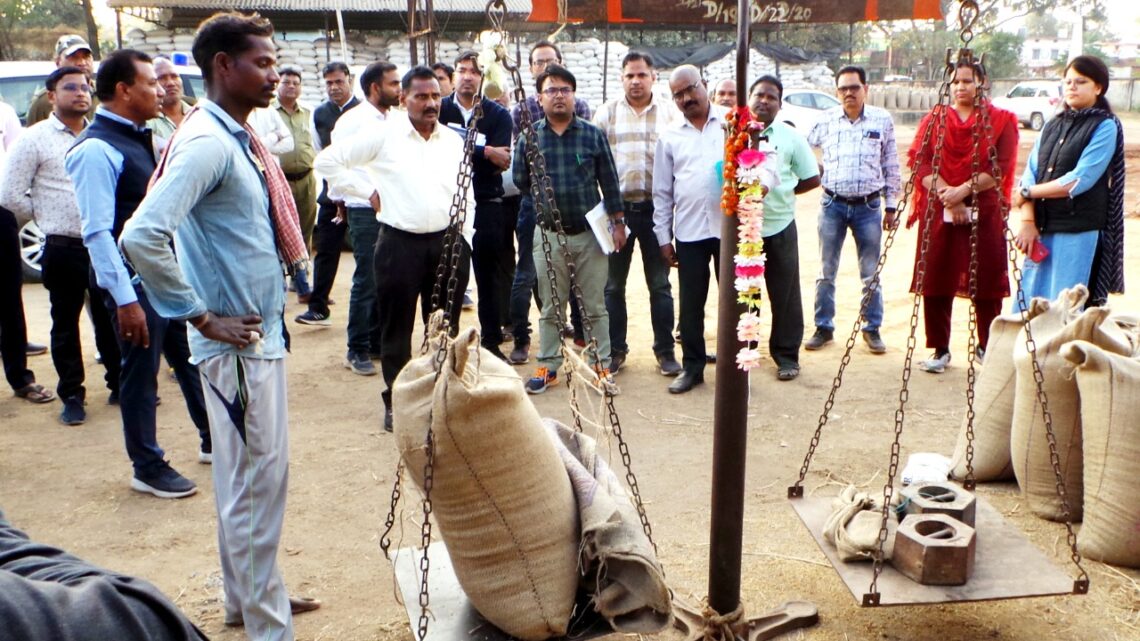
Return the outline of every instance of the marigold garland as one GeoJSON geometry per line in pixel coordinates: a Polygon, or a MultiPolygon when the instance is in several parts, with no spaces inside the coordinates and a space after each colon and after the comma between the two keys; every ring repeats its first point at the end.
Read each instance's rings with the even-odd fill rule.
{"type": "Polygon", "coordinates": [[[734,286],[738,294],[737,301],[746,307],[737,324],[737,339],[745,344],[738,353],[735,364],[745,372],[759,366],[761,358],[758,350],[761,322],[759,313],[765,272],[762,232],[763,222],[763,200],[775,177],[764,165],[768,155],[762,151],[749,147],[750,132],[761,127],[760,123],[753,121],[748,107],[737,107],[727,114],[723,189],[721,203],[725,216],[737,216],[739,236],[735,258],[735,275],[734,286]]]}

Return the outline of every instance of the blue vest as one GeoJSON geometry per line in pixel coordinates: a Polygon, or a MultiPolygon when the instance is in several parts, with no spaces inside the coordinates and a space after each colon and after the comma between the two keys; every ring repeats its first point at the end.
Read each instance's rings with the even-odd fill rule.
{"type": "Polygon", "coordinates": [[[147,193],[148,184],[156,168],[156,159],[150,130],[141,131],[97,113],[94,119],[77,141],[77,145],[87,138],[102,140],[123,154],[124,163],[115,190],[115,215],[112,235],[117,241],[127,220],[131,217],[147,193]]]}

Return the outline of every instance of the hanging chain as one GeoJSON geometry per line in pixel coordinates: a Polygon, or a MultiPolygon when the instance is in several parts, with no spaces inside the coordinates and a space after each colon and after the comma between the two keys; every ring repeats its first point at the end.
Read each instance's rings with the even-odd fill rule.
{"type": "MultiPolygon", "coordinates": [[[[504,22],[507,10],[505,0],[488,0],[486,14],[494,32],[500,35],[500,45],[497,51],[499,62],[511,76],[514,87],[513,98],[519,106],[519,128],[525,142],[525,157],[531,172],[530,190],[534,203],[537,222],[545,222],[553,227],[554,234],[567,266],[571,296],[579,306],[584,333],[590,338],[586,348],[587,357],[592,359],[600,379],[602,370],[597,341],[591,321],[585,311],[584,300],[577,276],[577,270],[569,250],[560,212],[557,207],[554,191],[526,100],[523,80],[518,66],[507,55],[504,22]]],[[[625,471],[625,475],[643,531],[657,553],[657,546],[652,535],[652,529],[633,468],[629,446],[624,436],[611,387],[606,381],[599,380],[604,398],[607,413],[625,471]]],[[[546,261],[546,275],[551,285],[550,302],[553,306],[556,324],[560,331],[565,325],[562,302],[558,294],[557,279],[553,263],[553,249],[547,229],[538,223],[543,254],[546,261]]],[[[582,432],[581,417],[576,398],[572,396],[575,431],[582,432]]],[[[565,355],[569,348],[563,343],[561,348],[565,355]]],[[[568,386],[573,373],[568,376],[568,386]]]]}
{"type": "Polygon", "coordinates": [[[385,520],[385,527],[381,535],[379,543],[382,550],[387,558],[391,558],[390,552],[391,544],[390,536],[396,520],[397,507],[401,496],[402,475],[404,470],[404,464],[401,458],[397,466],[390,499],[390,508],[387,516],[385,520]]]}
{"type": "MultiPolygon", "coordinates": [[[[977,372],[976,368],[978,340],[977,302],[978,286],[978,234],[980,222],[980,193],[978,187],[978,177],[981,171],[981,147],[983,136],[991,152],[997,144],[992,137],[992,127],[989,123],[989,112],[984,95],[984,55],[975,67],[972,50],[963,49],[959,51],[958,65],[969,64],[977,82],[973,106],[976,117],[971,128],[972,148],[969,215],[970,233],[969,241],[970,255],[968,274],[969,313],[968,322],[966,413],[966,457],[967,473],[963,483],[964,490],[973,491],[976,487],[973,465],[974,420],[976,416],[974,405],[975,400],[977,372]],[[978,68],[983,70],[982,75],[978,74],[978,68]]],[[[995,184],[993,189],[1002,192],[1000,184],[995,184]]]]}
{"type": "MultiPolygon", "coordinates": [[[[1016,293],[1016,302],[1026,336],[1025,342],[1033,373],[1037,401],[1040,405],[1056,488],[1061,510],[1061,519],[1066,528],[1067,540],[1070,550],[1070,558],[1079,571],[1078,577],[1074,582],[1073,594],[1087,594],[1090,584],[1089,577],[1081,562],[1082,556],[1077,547],[1077,539],[1072,525],[1071,510],[1059,456],[1047,395],[1044,388],[1044,376],[1037,355],[1037,347],[1029,320],[1028,309],[1022,284],[1022,271],[1018,263],[1018,252],[1013,231],[1008,224],[1010,205],[1003,190],[999,190],[1003,216],[1007,221],[1005,228],[1005,241],[1016,293]]],[[[1001,168],[997,161],[996,147],[991,147],[990,156],[995,171],[994,178],[1000,187],[1001,181],[1001,168]]],[[[992,124],[986,119],[987,134],[992,137],[992,124]]]]}

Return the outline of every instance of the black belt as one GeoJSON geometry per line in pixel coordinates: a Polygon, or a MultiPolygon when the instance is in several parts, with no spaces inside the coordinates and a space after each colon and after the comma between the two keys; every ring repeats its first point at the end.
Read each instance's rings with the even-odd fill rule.
{"type": "Polygon", "coordinates": [[[307,177],[312,171],[311,167],[301,172],[295,173],[284,172],[284,176],[285,176],[287,180],[293,182],[301,180],[307,177]]]}
{"type": "Polygon", "coordinates": [[[437,237],[442,238],[446,231],[446,229],[433,232],[414,232],[400,229],[385,223],[379,223],[379,227],[378,231],[381,233],[390,234],[406,238],[419,238],[432,239],[437,237]]]}
{"type": "Polygon", "coordinates": [[[834,199],[846,204],[853,205],[861,205],[866,204],[880,197],[880,192],[875,192],[862,196],[850,197],[840,195],[825,188],[824,191],[826,194],[834,199]]]}
{"type": "MultiPolygon", "coordinates": [[[[575,235],[583,233],[589,230],[589,225],[583,225],[579,226],[575,225],[568,225],[563,223],[562,227],[563,231],[566,235],[575,235]]],[[[544,225],[538,225],[544,230],[551,233],[557,233],[553,226],[544,225]]]]}
{"type": "Polygon", "coordinates": [[[60,235],[47,235],[45,239],[45,244],[49,245],[80,249],[84,249],[85,246],[81,238],[72,237],[60,235]]]}
{"type": "Polygon", "coordinates": [[[623,201],[623,213],[627,215],[630,214],[648,214],[653,212],[653,202],[650,200],[633,202],[629,201],[623,201]]]}

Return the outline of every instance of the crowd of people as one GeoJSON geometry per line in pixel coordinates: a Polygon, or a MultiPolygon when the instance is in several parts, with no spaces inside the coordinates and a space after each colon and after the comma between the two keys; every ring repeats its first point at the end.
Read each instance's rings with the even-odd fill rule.
{"type": "MultiPolygon", "coordinates": [[[[61,399],[63,425],[83,424],[87,400],[80,323],[86,300],[111,404],[119,405],[133,490],[169,499],[194,495],[197,486],[170,466],[156,438],[157,380],[166,358],[200,437],[198,461],[212,466],[227,625],[244,625],[253,639],[292,639],[292,615],[320,604],[288,595],[276,566],[288,479],[287,287],[306,308],[293,323],[327,328],[333,321],[331,291],[347,234],[355,263],[346,314],[345,366],[355,375],[382,375],[383,427],[392,431],[391,384],[412,355],[414,324],[441,305],[457,320],[473,274],[483,349],[514,366],[531,362],[530,300],[539,309],[537,368],[523,383],[532,395],[557,385],[564,340],[597,343],[588,356],[600,383],[612,382],[634,348],[651,348],[669,393],[684,394],[703,382],[707,362],[704,308],[720,262],[721,194],[717,165],[724,157],[726,113],[737,104],[735,81],[708,84],[695,66],[671,69],[666,97],[653,91],[659,74],[651,55],[633,50],[621,62],[622,95],[591,113],[555,43],[540,40],[528,53],[535,89],[521,105],[479,95],[483,72],[476,51],[463,51],[454,61],[400,71],[388,61],[374,61],[356,79],[347,65],[333,60],[321,72],[327,99],[315,108],[298,101],[305,72],[277,64],[272,25],[257,17],[220,13],[199,26],[192,52],[206,82],[206,97],[193,106],[184,98],[177,65],[127,48],[107,55],[94,75],[90,49],[79,35],[59,39],[56,66],[30,111],[26,130],[4,124],[0,224],[3,234],[2,347],[6,378],[17,396],[39,404],[61,399]],[[46,235],[42,271],[51,306],[51,355],[59,379],[55,393],[34,381],[21,299],[16,218],[33,218],[46,235]],[[635,247],[641,254],[652,336],[630,337],[627,285],[635,247]],[[465,156],[464,135],[478,112],[470,184],[456,179],[465,156]],[[542,153],[553,198],[538,188],[531,144],[542,153]],[[614,251],[606,254],[589,220],[598,207],[614,251]],[[456,268],[441,297],[434,291],[441,260],[456,268]],[[456,200],[468,203],[461,228],[448,235],[456,200]],[[571,297],[571,270],[581,298],[571,297]],[[669,279],[677,268],[677,297],[669,279]]],[[[1065,70],[1065,108],[1043,131],[1019,180],[1015,175],[1017,120],[988,101],[984,68],[966,62],[954,70],[950,103],[926,115],[907,157],[917,183],[911,217],[922,237],[911,289],[923,296],[929,373],[948,367],[953,298],[971,296],[978,310],[979,355],[984,354],[989,324],[1008,295],[1005,207],[1024,261],[1026,295],[1052,298],[1063,288],[1086,283],[1095,303],[1122,289],[1123,130],[1104,97],[1110,78],[1101,60],[1081,55],[1065,70]]],[[[865,70],[849,65],[834,75],[840,106],[825,112],[811,131],[799,131],[779,118],[784,88],[778,76],[764,75],[749,85],[746,101],[780,180],[765,196],[763,236],[770,327],[768,349],[779,382],[800,376],[800,349],[821,350],[834,341],[838,263],[849,230],[854,238],[865,301],[862,334],[868,352],[884,354],[882,292],[873,283],[883,232],[897,225],[902,176],[891,113],[866,104],[869,88],[865,70]],[[795,199],[820,187],[820,271],[816,279],[812,336],[805,340],[795,199]]]]}

